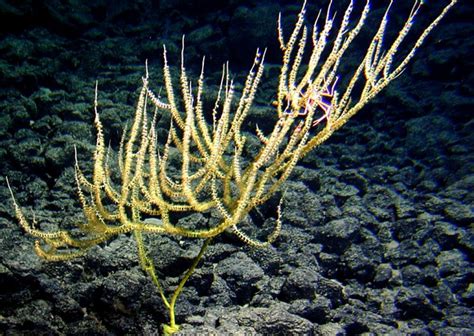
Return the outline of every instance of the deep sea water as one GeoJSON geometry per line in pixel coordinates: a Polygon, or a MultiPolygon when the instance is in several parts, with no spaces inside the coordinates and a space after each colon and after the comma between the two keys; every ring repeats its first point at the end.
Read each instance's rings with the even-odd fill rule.
{"type": "MultiPolygon", "coordinates": [[[[216,239],[177,303],[177,320],[183,324],[183,334],[246,335],[351,335],[355,334],[474,335],[473,299],[474,137],[473,5],[462,0],[435,30],[404,73],[341,130],[302,161],[288,181],[283,208],[283,231],[271,249],[252,250],[226,234],[216,239]]],[[[69,227],[82,216],[74,188],[74,145],[78,150],[82,166],[88,172],[96,138],[92,127],[95,80],[99,83],[99,108],[107,137],[116,151],[124,125],[131,117],[147,58],[153,87],[158,92],[161,86],[162,46],[166,44],[172,66],[179,66],[182,33],[185,37],[187,69],[198,75],[202,56],[206,54],[206,83],[211,97],[218,87],[222,63],[228,60],[236,82],[241,84],[257,47],[267,47],[267,68],[247,129],[275,122],[271,102],[274,98],[280,59],[276,31],[276,18],[281,10],[285,27],[291,25],[301,3],[292,1],[97,1],[67,1],[21,2],[5,1],[0,2],[0,96],[0,176],[8,176],[17,197],[30,219],[34,216],[41,228],[69,227]]],[[[0,191],[0,333],[7,335],[73,335],[156,334],[167,317],[155,288],[139,267],[132,237],[122,236],[94,249],[83,258],[63,263],[45,263],[33,253],[33,239],[22,232],[14,217],[8,189],[2,177],[0,191]]],[[[196,241],[179,241],[167,236],[150,238],[154,258],[167,286],[172,286],[197,249],[196,241]]],[[[447,1],[427,1],[415,25],[424,26],[447,1]]],[[[390,23],[401,24],[412,4],[406,0],[394,3],[390,23]]],[[[264,204],[255,220],[263,223],[273,214],[278,200],[264,204]]],[[[317,13],[318,4],[308,1],[308,18],[317,13]]],[[[167,122],[157,124],[162,138],[166,136],[167,122]]],[[[342,12],[346,1],[335,1],[333,9],[342,12]]],[[[374,16],[382,14],[383,6],[373,3],[374,16]]],[[[203,221],[199,213],[180,220],[203,221]]]]}

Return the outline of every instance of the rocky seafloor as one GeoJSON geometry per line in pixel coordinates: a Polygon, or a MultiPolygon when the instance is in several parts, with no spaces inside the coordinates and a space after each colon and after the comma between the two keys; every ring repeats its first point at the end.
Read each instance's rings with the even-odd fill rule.
{"type": "MultiPolygon", "coordinates": [[[[473,6],[461,0],[418,52],[415,60],[395,82],[337,133],[300,163],[285,186],[281,235],[270,249],[251,249],[226,233],[215,239],[177,302],[176,312],[182,335],[474,335],[474,268],[472,264],[474,240],[474,135],[473,6]]],[[[87,3],[72,1],[21,2],[0,1],[0,18],[4,23],[0,37],[0,174],[8,177],[19,203],[42,229],[70,226],[83,215],[76,198],[74,176],[74,146],[78,149],[81,165],[91,164],[95,140],[92,122],[95,80],[99,83],[99,109],[107,138],[116,150],[125,124],[131,117],[147,58],[154,90],[160,88],[163,43],[167,44],[172,65],[178,67],[182,33],[186,34],[186,62],[198,74],[201,55],[207,55],[209,90],[214,93],[220,79],[220,65],[228,59],[239,84],[251,63],[256,46],[268,47],[267,66],[254,110],[249,117],[250,124],[264,125],[275,121],[271,100],[275,93],[279,55],[274,23],[280,10],[290,23],[300,6],[288,1],[232,1],[216,4],[212,1],[98,1],[87,3]]],[[[19,229],[6,184],[2,177],[0,189],[0,335],[159,335],[160,325],[167,321],[167,313],[152,282],[140,268],[133,239],[125,235],[92,249],[86,256],[68,262],[48,263],[38,259],[33,250],[33,239],[19,229]]],[[[199,242],[152,235],[147,239],[166,288],[174,286],[199,249],[199,242]]],[[[278,198],[261,207],[252,220],[267,224],[275,214],[278,198]]],[[[427,2],[417,23],[422,26],[440,10],[443,2],[427,2]]],[[[401,22],[412,4],[394,3],[393,22],[401,22]]],[[[182,223],[195,223],[209,220],[200,213],[181,218],[182,223]]],[[[309,3],[309,16],[316,8],[309,3]]],[[[383,10],[373,5],[375,15],[383,10]]]]}

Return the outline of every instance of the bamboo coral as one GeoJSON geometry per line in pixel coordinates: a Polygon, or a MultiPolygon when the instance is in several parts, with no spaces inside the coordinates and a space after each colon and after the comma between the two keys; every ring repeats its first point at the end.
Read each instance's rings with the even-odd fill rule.
{"type": "Polygon", "coordinates": [[[139,260],[144,270],[150,275],[170,313],[170,323],[164,327],[168,335],[179,330],[175,320],[174,305],[186,281],[194,270],[212,238],[227,230],[233,233],[246,244],[256,247],[266,247],[277,238],[281,228],[281,201],[273,231],[262,241],[240,229],[239,225],[249,212],[270,199],[288,178],[298,162],[313,149],[324,142],[401,73],[428,35],[457,1],[452,0],[425,29],[406,53],[398,61],[400,46],[408,34],[423,2],[416,0],[408,17],[395,38],[388,47],[383,45],[390,4],[369,41],[364,55],[352,73],[340,73],[340,67],[343,57],[364,26],[370,10],[369,0],[358,15],[353,15],[354,3],[350,1],[337,27],[329,8],[321,25],[319,14],[311,30],[305,26],[305,4],[301,9],[292,32],[286,40],[280,24],[278,30],[283,59],[274,106],[278,119],[269,134],[256,130],[260,145],[255,156],[243,158],[248,136],[241,130],[249,113],[263,74],[265,53],[258,50],[241,92],[237,93],[227,65],[223,68],[221,80],[212,111],[205,111],[203,106],[204,78],[204,59],[201,73],[193,89],[185,67],[183,46],[178,89],[174,86],[165,47],[163,54],[163,74],[166,99],[159,98],[149,87],[148,68],[144,77],[131,127],[125,131],[115,160],[105,144],[103,127],[98,110],[97,89],[95,99],[95,125],[97,136],[92,179],[88,179],[82,171],[76,156],[75,173],[79,199],[87,221],[79,224],[82,234],[76,235],[64,230],[45,232],[28,221],[12,194],[15,212],[22,229],[36,237],[35,251],[42,258],[55,261],[66,260],[83,254],[96,245],[120,234],[132,232],[138,245],[139,260]],[[142,234],[164,234],[204,240],[201,250],[170,299],[166,298],[153,264],[146,251],[142,234]],[[216,226],[182,227],[172,221],[171,214],[195,212],[208,213],[212,211],[220,215],[220,221],[216,226]],[[159,147],[155,125],[157,114],[169,113],[172,121],[166,142],[159,147]],[[179,175],[174,175],[170,169],[170,153],[173,149],[179,152],[179,175]],[[112,179],[114,170],[118,170],[119,180],[112,179]],[[209,125],[205,118],[212,118],[213,122],[209,125]],[[310,52],[305,54],[309,44],[310,52]]]}

